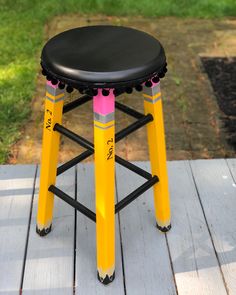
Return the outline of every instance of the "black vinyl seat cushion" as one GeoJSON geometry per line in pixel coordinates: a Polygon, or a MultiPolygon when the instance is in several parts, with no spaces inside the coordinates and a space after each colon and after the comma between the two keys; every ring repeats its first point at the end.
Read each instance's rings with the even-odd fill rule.
{"type": "Polygon", "coordinates": [[[102,87],[100,88],[123,87],[133,87],[138,84],[146,81],[161,72],[166,64],[166,59],[164,49],[158,40],[146,33],[131,28],[116,26],[105,26],[91,26],[72,29],[61,33],[55,36],[48,41],[42,50],[41,61],[42,66],[48,75],[62,82],[77,88],[82,87],[95,88],[102,87]]]}

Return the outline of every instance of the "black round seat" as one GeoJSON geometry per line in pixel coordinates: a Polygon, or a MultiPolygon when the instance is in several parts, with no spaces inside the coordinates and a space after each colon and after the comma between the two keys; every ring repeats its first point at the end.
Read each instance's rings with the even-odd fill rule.
{"type": "Polygon", "coordinates": [[[55,36],[48,41],[43,49],[41,57],[41,63],[48,80],[58,80],[75,88],[85,87],[88,88],[135,87],[136,85],[144,82],[156,75],[163,76],[163,71],[165,71],[166,59],[163,47],[158,40],[144,32],[130,28],[117,26],[90,26],[72,29],[61,33],[55,36]]]}

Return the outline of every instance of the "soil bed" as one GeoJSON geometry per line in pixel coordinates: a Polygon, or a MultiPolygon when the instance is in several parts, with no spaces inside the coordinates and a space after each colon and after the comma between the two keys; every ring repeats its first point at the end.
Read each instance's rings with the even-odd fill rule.
{"type": "Polygon", "coordinates": [[[223,119],[228,134],[227,138],[229,143],[233,145],[233,146],[236,151],[236,58],[202,58],[202,60],[205,70],[209,77],[214,91],[216,95],[217,101],[220,108],[225,115],[222,119],[223,119]]]}

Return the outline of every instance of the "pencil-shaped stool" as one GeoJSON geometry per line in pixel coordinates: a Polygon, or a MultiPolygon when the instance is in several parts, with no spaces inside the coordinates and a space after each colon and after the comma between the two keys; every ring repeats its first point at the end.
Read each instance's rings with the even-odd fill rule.
{"type": "Polygon", "coordinates": [[[57,35],[48,41],[43,49],[41,57],[42,72],[46,77],[45,116],[44,122],[42,156],[37,222],[36,230],[39,235],[43,236],[49,233],[52,227],[54,195],[62,199],[96,223],[97,257],[97,272],[99,281],[105,284],[111,283],[115,276],[115,214],[121,210],[146,191],[153,186],[156,223],[158,229],[163,232],[167,232],[170,228],[170,205],[169,200],[164,127],[160,86],[160,78],[164,78],[166,71],[166,59],[163,47],[158,40],[143,32],[131,28],[111,26],[92,26],[72,29],[57,35]],[[95,173],[96,213],[92,211],[55,186],[56,176],[59,175],[93,154],[95,155],[95,173]],[[145,125],[147,126],[149,150],[152,174],[116,155],[114,144],[145,125]],[[93,100],[94,122],[94,143],[76,134],[62,125],[62,115],[91,100],[93,100]],[[144,178],[145,182],[115,205],[115,161],[144,178]],[[66,136],[86,149],[83,153],[70,160],[57,168],[60,134],[66,136]],[[129,94],[134,90],[143,93],[145,115],[119,102],[115,98],[125,92],[129,94]],[[135,122],[115,134],[115,108],[135,118],[135,122]],[[72,92],[75,87],[82,95],[78,98],[63,106],[64,92],[72,92]]]}

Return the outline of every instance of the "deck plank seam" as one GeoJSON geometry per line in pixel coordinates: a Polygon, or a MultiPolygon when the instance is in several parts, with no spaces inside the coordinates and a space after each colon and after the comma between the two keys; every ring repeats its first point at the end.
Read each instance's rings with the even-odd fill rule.
{"type": "Polygon", "coordinates": [[[168,234],[166,233],[164,233],[167,247],[169,260],[172,273],[173,277],[173,279],[175,287],[176,295],[178,295],[179,294],[176,280],[175,275],[174,268],[171,255],[169,244],[168,239],[168,234]]]}
{"type": "Polygon", "coordinates": [[[196,191],[199,201],[202,211],[206,224],[207,229],[209,234],[214,251],[219,268],[223,282],[226,292],[229,295],[229,289],[226,282],[223,272],[220,262],[220,260],[216,249],[212,235],[207,218],[205,212],[204,208],[200,195],[197,185],[194,175],[194,174],[191,163],[193,161],[189,160],[191,161],[188,161],[190,167],[190,171],[191,171],[193,181],[196,191]]]}
{"type": "MultiPolygon", "coordinates": [[[[76,293],[76,262],[77,244],[77,211],[78,210],[74,209],[74,239],[73,244],[74,242],[73,259],[73,295],[77,294],[76,293]]],[[[75,192],[74,196],[76,201],[77,201],[78,194],[77,190],[78,186],[77,181],[77,177],[78,169],[77,171],[77,166],[76,164],[74,169],[75,171],[75,192]]]]}
{"type": "MultiPolygon", "coordinates": [[[[119,229],[120,243],[121,255],[122,267],[123,279],[124,291],[124,295],[128,294],[127,293],[126,288],[125,271],[125,264],[124,259],[123,246],[122,241],[121,224],[120,217],[120,213],[119,211],[117,215],[118,219],[118,225],[119,229]]],[[[118,196],[119,192],[118,194],[117,177],[115,173],[115,182],[116,198],[117,203],[119,199],[118,196]]]]}
{"type": "Polygon", "coordinates": [[[226,161],[226,164],[229,170],[231,176],[233,180],[235,185],[236,185],[236,178],[234,176],[233,170],[232,172],[230,165],[229,167],[228,159],[224,160],[226,161]]]}
{"type": "Polygon", "coordinates": [[[38,165],[36,165],[35,170],[33,185],[31,199],[29,214],[28,223],[27,229],[25,246],[24,253],[23,261],[22,266],[21,276],[19,294],[21,295],[23,291],[24,278],[26,262],[27,258],[27,254],[28,248],[29,239],[31,223],[33,207],[34,198],[35,194],[36,182],[38,170],[38,165]]]}

